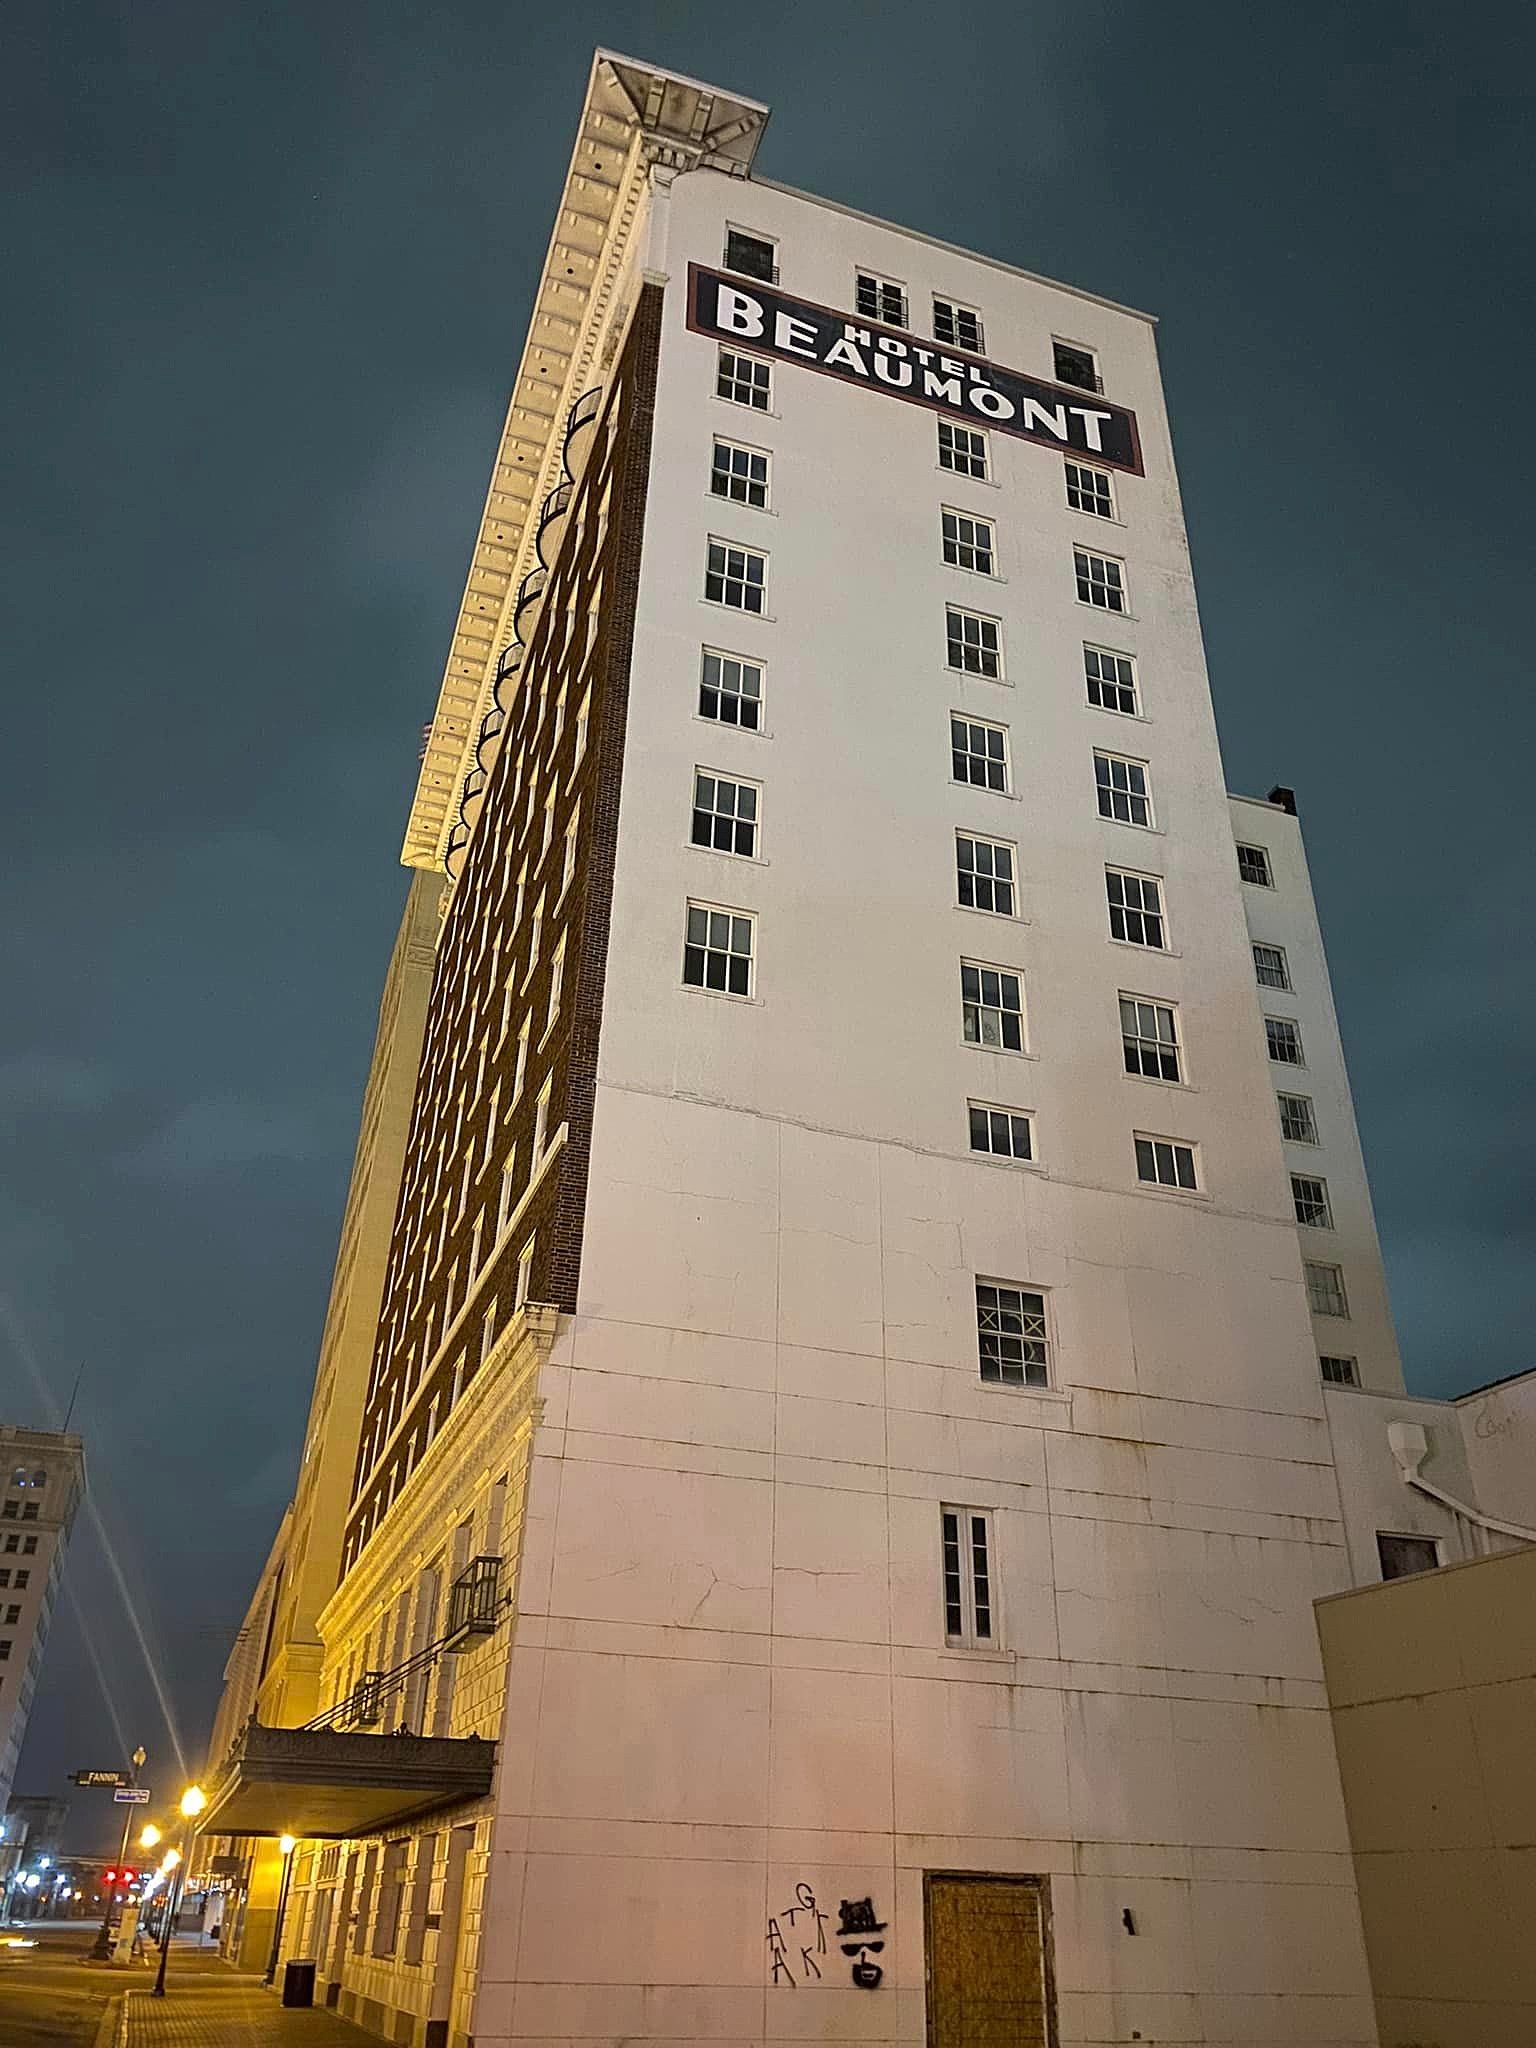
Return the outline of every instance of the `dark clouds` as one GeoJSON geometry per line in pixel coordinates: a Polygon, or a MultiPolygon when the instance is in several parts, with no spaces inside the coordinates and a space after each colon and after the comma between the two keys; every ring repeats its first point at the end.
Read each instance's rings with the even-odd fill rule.
{"type": "MultiPolygon", "coordinates": [[[[5,362],[6,882],[0,913],[0,1410],[47,1420],[32,1368],[60,1399],[88,1360],[81,1405],[103,1517],[196,1749],[228,1642],[285,1496],[317,1341],[378,986],[404,883],[393,862],[593,43],[604,41],[770,101],[765,173],[1157,311],[1231,784],[1298,787],[1412,1381],[1445,1392],[1532,1363],[1529,855],[1531,427],[1522,395],[1531,318],[1530,17],[1525,9],[1041,5],[518,8],[477,0],[316,7],[22,2],[8,12],[3,80],[5,362]]],[[[112,1748],[111,1723],[68,1613],[56,1633],[23,1775],[31,1790],[112,1748]]],[[[144,1670],[93,1538],[82,1533],[76,1589],[123,1722],[172,1773],[144,1670]]]]}

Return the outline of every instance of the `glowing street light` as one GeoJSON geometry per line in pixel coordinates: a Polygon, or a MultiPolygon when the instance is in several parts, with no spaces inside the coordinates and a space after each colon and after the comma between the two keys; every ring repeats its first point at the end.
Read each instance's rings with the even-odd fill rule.
{"type": "Polygon", "coordinates": [[[278,1844],[283,1863],[271,1953],[263,1981],[268,1986],[274,1982],[279,1957],[283,1924],[292,1868],[293,1853],[297,1845],[297,1839],[287,1832],[280,1836],[278,1844]]]}
{"type": "Polygon", "coordinates": [[[164,1998],[169,1941],[179,1905],[182,1879],[175,1874],[182,1864],[184,1852],[189,1849],[197,1817],[207,1806],[206,1794],[197,1786],[192,1784],[183,1794],[179,1802],[179,1810],[183,1820],[182,1849],[169,1849],[162,1860],[161,1869],[167,1878],[168,1888],[162,1914],[158,1968],[152,1995],[164,1998]]]}
{"type": "Polygon", "coordinates": [[[154,1823],[149,1823],[142,1829],[139,1839],[140,1846],[147,1851],[152,1849],[162,1840],[162,1832],[154,1823]]]}

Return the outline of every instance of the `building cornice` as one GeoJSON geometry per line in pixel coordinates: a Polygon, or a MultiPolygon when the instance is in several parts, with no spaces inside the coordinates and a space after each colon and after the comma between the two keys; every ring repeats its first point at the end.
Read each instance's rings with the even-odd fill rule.
{"type": "Polygon", "coordinates": [[[513,599],[536,561],[537,512],[560,479],[566,418],[600,370],[599,349],[651,169],[708,167],[746,176],[769,114],[765,106],[600,48],[594,57],[577,137],[535,298],[534,312],[497,452],[436,710],[424,738],[421,767],[400,857],[407,866],[446,870],[450,837],[459,821],[464,788],[495,687],[498,654],[510,637],[513,599]]]}

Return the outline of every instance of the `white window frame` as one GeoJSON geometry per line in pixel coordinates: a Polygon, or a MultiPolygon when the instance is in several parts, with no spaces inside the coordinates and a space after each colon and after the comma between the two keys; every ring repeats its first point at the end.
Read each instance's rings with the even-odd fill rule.
{"type": "Polygon", "coordinates": [[[1238,867],[1239,879],[1249,886],[1274,888],[1273,865],[1268,848],[1255,842],[1235,842],[1238,867]],[[1245,855],[1256,855],[1263,872],[1260,876],[1243,873],[1243,860],[1245,855]]]}
{"type": "Polygon", "coordinates": [[[744,860],[760,860],[762,829],[762,783],[732,772],[728,773],[697,763],[694,768],[690,820],[689,843],[694,850],[716,853],[728,858],[744,860]],[[723,812],[712,806],[706,812],[700,805],[698,784],[701,777],[708,778],[715,787],[713,795],[718,800],[718,785],[724,783],[733,790],[750,792],[753,799],[752,816],[745,818],[735,811],[723,812]],[[734,839],[743,823],[751,829],[751,848],[744,852],[734,845],[724,847],[700,840],[696,835],[697,821],[701,815],[714,819],[724,818],[732,825],[734,839]]]}
{"type": "Polygon", "coordinates": [[[1155,831],[1157,826],[1149,762],[1143,758],[1123,755],[1106,747],[1094,746],[1093,751],[1095,792],[1099,816],[1107,821],[1142,830],[1155,831]],[[1113,773],[1117,769],[1138,772],[1141,784],[1140,791],[1130,787],[1130,775],[1126,777],[1127,787],[1116,786],[1113,773]],[[1122,800],[1127,811],[1133,810],[1138,803],[1145,808],[1146,817],[1120,816],[1113,806],[1117,798],[1122,800]],[[1099,765],[1102,760],[1111,771],[1108,785],[1099,779],[1099,765]],[[1112,808],[1105,810],[1104,804],[1107,795],[1112,808]]]}
{"type": "Polygon", "coordinates": [[[1143,718],[1138,659],[1124,650],[1109,648],[1093,642],[1083,642],[1085,690],[1089,707],[1113,717],[1143,718]],[[1106,660],[1129,665],[1130,681],[1128,686],[1118,673],[1112,678],[1089,675],[1088,659],[1090,654],[1098,657],[1101,663],[1106,660]],[[1133,707],[1127,710],[1119,704],[1109,705],[1095,699],[1091,692],[1096,684],[1101,690],[1106,687],[1118,690],[1130,689],[1133,707]]]}
{"type": "Polygon", "coordinates": [[[1199,1145],[1165,1134],[1135,1131],[1134,1142],[1138,1186],[1182,1196],[1204,1193],[1199,1145]],[[1171,1162],[1175,1176],[1174,1180],[1165,1179],[1160,1169],[1164,1163],[1156,1148],[1165,1148],[1172,1155],[1171,1162]],[[1151,1178],[1142,1173],[1142,1150],[1144,1146],[1152,1148],[1152,1162],[1156,1171],[1151,1178]],[[1186,1183],[1179,1177],[1180,1155],[1187,1155],[1192,1182],[1186,1183]]]}
{"type": "Polygon", "coordinates": [[[1272,1064],[1301,1069],[1306,1067],[1305,1048],[1298,1019],[1276,1016],[1265,1013],[1264,1020],[1267,1054],[1272,1064]],[[1283,1042],[1288,1031],[1296,1056],[1292,1058],[1275,1052],[1276,1042],[1283,1042]],[[1274,1036],[1271,1031],[1271,1027],[1280,1027],[1274,1036]]]}
{"type": "Polygon", "coordinates": [[[1067,507],[1083,515],[1118,523],[1118,508],[1115,494],[1113,473],[1074,456],[1064,457],[1064,480],[1067,507]],[[1085,494],[1094,500],[1090,503],[1078,502],[1085,495],[1080,480],[1083,476],[1104,487],[1085,494]]]}
{"type": "Polygon", "coordinates": [[[1360,1384],[1358,1359],[1355,1355],[1319,1353],[1320,1377],[1325,1385],[1359,1388],[1360,1384]],[[1345,1369],[1331,1374],[1327,1369],[1330,1365],[1345,1369]]]}
{"type": "Polygon", "coordinates": [[[535,1172],[546,1156],[550,1138],[549,1123],[552,1095],[553,1074],[545,1078],[536,1100],[534,1129],[533,1138],[533,1164],[535,1172]]]}
{"type": "Polygon", "coordinates": [[[951,780],[957,786],[1003,796],[1010,795],[1012,790],[1011,755],[1008,726],[998,721],[980,718],[966,711],[950,709],[950,728],[951,780]],[[978,781],[969,775],[961,776],[954,772],[955,756],[960,753],[966,761],[978,760],[990,764],[999,758],[989,753],[977,754],[968,745],[962,750],[955,745],[954,728],[956,720],[967,727],[1000,737],[1002,745],[1000,760],[1002,780],[999,785],[987,780],[978,781]]]}
{"type": "Polygon", "coordinates": [[[942,472],[962,477],[970,481],[992,482],[992,465],[989,436],[987,430],[966,425],[960,422],[940,418],[937,423],[938,433],[938,467],[942,472]],[[957,452],[955,436],[964,436],[964,461],[946,460],[946,453],[954,456],[957,452]],[[970,466],[979,452],[981,467],[978,471],[970,466]],[[952,437],[947,451],[943,437],[946,429],[952,437]]]}
{"type": "Polygon", "coordinates": [[[1104,616],[1125,618],[1132,616],[1126,560],[1080,543],[1073,543],[1074,589],[1078,603],[1104,616]],[[1115,578],[1106,577],[1095,580],[1091,572],[1094,564],[1118,572],[1115,578]],[[1098,589],[1106,594],[1106,601],[1101,604],[1092,594],[1084,596],[1081,589],[1085,582],[1090,593],[1098,589]],[[1116,593],[1122,601],[1117,605],[1107,601],[1109,593],[1116,593]]]}
{"type": "Polygon", "coordinates": [[[984,915],[1013,919],[1019,916],[1019,883],[1017,848],[1014,843],[965,828],[956,828],[955,837],[957,906],[984,915]],[[992,873],[976,866],[966,869],[962,857],[962,848],[968,845],[972,848],[986,848],[992,857],[992,873]],[[997,907],[996,898],[1003,889],[1007,892],[1010,906],[1005,909],[997,907]],[[967,903],[964,898],[969,875],[973,901],[967,903]],[[979,900],[982,893],[990,893],[994,900],[990,905],[979,900]],[[997,856],[1002,856],[1002,867],[1006,872],[1000,872],[997,856]]]}
{"type": "Polygon", "coordinates": [[[565,959],[568,933],[563,932],[551,954],[551,968],[544,1038],[553,1030],[560,1014],[563,990],[565,959]]]}
{"type": "Polygon", "coordinates": [[[1333,1230],[1335,1226],[1327,1180],[1316,1174],[1291,1172],[1290,1179],[1295,1219],[1299,1227],[1333,1230]],[[1320,1208],[1321,1215],[1302,1214],[1304,1205],[1309,1209],[1320,1208]],[[1312,1190],[1318,1191],[1314,1197],[1312,1190]]]}
{"type": "Polygon", "coordinates": [[[969,1149],[973,1156],[1006,1160],[1015,1164],[1037,1164],[1034,1113],[1020,1108],[969,1098],[967,1102],[967,1132],[969,1149]],[[1008,1149],[1002,1149],[992,1143],[995,1117],[1007,1119],[1008,1149]],[[1023,1152],[1013,1149],[1014,1124],[1023,1124],[1026,1148],[1023,1152]],[[988,1142],[984,1145],[976,1144],[976,1120],[979,1116],[986,1119],[988,1142]]]}
{"type": "Polygon", "coordinates": [[[993,519],[944,503],[941,507],[941,559],[942,565],[997,581],[997,527],[993,519]],[[970,529],[968,538],[962,530],[961,522],[970,529]],[[961,559],[968,554],[971,560],[961,559]]]}
{"type": "Polygon", "coordinates": [[[776,284],[779,277],[779,238],[736,222],[726,221],[722,242],[721,268],[733,276],[747,277],[758,283],[776,284]],[[762,278],[754,271],[736,268],[728,260],[731,238],[734,235],[759,244],[771,252],[770,276],[762,278]]]}
{"type": "Polygon", "coordinates": [[[739,441],[720,433],[712,434],[709,496],[718,501],[751,509],[769,510],[771,505],[772,456],[769,450],[739,441]],[[749,463],[762,463],[761,478],[750,472],[740,477],[734,465],[729,463],[722,473],[717,458],[723,449],[730,457],[741,456],[747,458],[749,463]],[[729,482],[741,482],[749,493],[756,488],[761,488],[761,498],[717,488],[722,475],[729,482]]]}
{"type": "Polygon", "coordinates": [[[712,726],[760,735],[764,732],[763,714],[766,692],[766,663],[757,658],[705,644],[701,650],[696,717],[712,726]],[[738,718],[725,718],[704,709],[704,694],[709,690],[720,703],[730,700],[738,704],[756,704],[758,717],[755,724],[744,723],[738,718]],[[724,664],[734,664],[739,671],[755,671],[758,683],[758,692],[755,698],[740,691],[728,691],[723,688],[725,673],[724,664]],[[708,664],[712,660],[722,665],[719,682],[711,683],[708,679],[708,664]]]}
{"type": "Polygon", "coordinates": [[[957,349],[964,353],[979,356],[985,355],[985,325],[979,310],[968,303],[935,293],[932,297],[932,330],[934,340],[942,346],[957,349]],[[940,333],[941,322],[940,315],[941,308],[951,316],[951,326],[958,327],[956,316],[967,313],[975,323],[976,337],[974,344],[960,339],[957,331],[947,337],[940,333]]]}
{"type": "Polygon", "coordinates": [[[1342,1265],[1336,1262],[1305,1259],[1303,1264],[1308,1304],[1311,1314],[1327,1316],[1333,1320],[1350,1320],[1349,1298],[1342,1265]],[[1329,1302],[1337,1299],[1339,1307],[1320,1305],[1320,1298],[1326,1295],[1329,1302]],[[1314,1285],[1314,1275],[1320,1276],[1318,1283],[1314,1285]]]}
{"type": "Polygon", "coordinates": [[[1005,682],[1006,676],[1002,623],[1001,618],[946,601],[944,608],[945,648],[946,667],[950,673],[966,675],[981,681],[1005,682]],[[964,631],[966,624],[991,629],[991,645],[987,645],[987,635],[983,633],[970,640],[964,631]],[[969,652],[978,655],[980,665],[969,664],[963,657],[969,652]],[[963,658],[958,662],[952,659],[952,650],[958,646],[963,658]],[[951,632],[951,619],[961,622],[959,633],[951,632]],[[988,659],[995,663],[995,670],[989,670],[985,665],[988,659]]]}
{"type": "Polygon", "coordinates": [[[1024,975],[1022,969],[963,956],[960,961],[962,1005],[962,1043],[981,1051],[1012,1057],[1027,1056],[1029,1047],[1027,998],[1024,975]],[[1001,1003],[989,1004],[984,999],[984,983],[978,980],[978,997],[973,1005],[966,994],[965,979],[967,969],[981,977],[991,974],[1010,977],[1018,986],[1018,1011],[1006,1009],[1001,1003]],[[995,1011],[1000,1020],[1016,1015],[1020,1043],[1016,1047],[1000,1042],[993,1044],[980,1035],[980,1013],[995,1011]],[[978,1011],[978,1036],[969,1038],[965,1031],[965,1013],[968,1006],[978,1011]]]}
{"type": "Polygon", "coordinates": [[[769,567],[769,557],[767,551],[711,533],[707,538],[705,583],[702,601],[742,616],[766,618],[769,567]],[[755,590],[762,600],[759,606],[732,603],[725,595],[713,596],[709,594],[710,581],[718,576],[723,591],[738,585],[745,596],[755,590]],[[744,573],[749,562],[759,562],[762,566],[761,579],[755,583],[744,573]],[[723,551],[723,566],[717,571],[713,566],[713,552],[716,548],[723,551]],[[733,569],[731,559],[734,555],[742,558],[740,571],[733,569]]]}
{"type": "Polygon", "coordinates": [[[514,1312],[525,1307],[530,1300],[533,1264],[536,1250],[536,1234],[529,1237],[519,1252],[516,1271],[514,1302],[514,1312]]]}
{"type": "Polygon", "coordinates": [[[979,1273],[974,1279],[978,1374],[983,1384],[1037,1392],[1050,1390],[1055,1384],[1055,1355],[1049,1290],[1026,1282],[979,1273]],[[983,1322],[987,1314],[1037,1319],[1037,1327],[1011,1332],[998,1322],[990,1331],[983,1322]],[[1020,1308],[982,1302],[983,1289],[1020,1297],[1020,1308]],[[999,1370],[987,1373],[988,1351],[983,1339],[994,1336],[993,1361],[999,1370]],[[1003,1342],[1018,1344],[1020,1355],[1017,1361],[1003,1355],[1003,1342]],[[1024,1307],[1025,1300],[1039,1303],[1038,1309],[1024,1307]],[[1007,1369],[1017,1363],[1018,1377],[1007,1369]],[[1038,1376],[1028,1376],[1032,1366],[1038,1376]]]}
{"type": "Polygon", "coordinates": [[[853,302],[855,320],[869,320],[875,324],[904,331],[910,330],[910,294],[905,282],[891,278],[880,272],[856,265],[853,302]],[[871,312],[862,309],[859,304],[860,287],[866,283],[874,287],[876,299],[882,310],[871,312]],[[897,293],[900,304],[900,317],[892,317],[884,310],[883,301],[887,293],[897,293]]]}
{"type": "Polygon", "coordinates": [[[1123,1069],[1128,1077],[1153,1081],[1170,1086],[1186,1086],[1188,1081],[1179,1005],[1164,998],[1121,989],[1118,996],[1123,1069]],[[1130,1066],[1127,1055],[1132,1044],[1136,1045],[1138,1062],[1143,1056],[1142,1048],[1149,1048],[1158,1066],[1170,1053],[1176,1071],[1171,1075],[1163,1072],[1147,1073],[1142,1065],[1130,1066]],[[1159,1023],[1162,1012],[1168,1015],[1173,1036],[1165,1040],[1159,1032],[1149,1036],[1143,1031],[1140,1012],[1146,1008],[1159,1013],[1153,1024],[1159,1023]],[[1127,1029],[1123,1007],[1128,1004],[1137,1006],[1134,1032],[1127,1029]]]}
{"type": "Polygon", "coordinates": [[[990,1509],[941,1502],[939,1532],[941,1603],[946,1645],[994,1651],[1000,1647],[1001,1633],[998,1623],[998,1582],[994,1512],[990,1509]],[[977,1569],[978,1537],[981,1569],[977,1569]]]}
{"type": "Polygon", "coordinates": [[[1259,987],[1273,989],[1280,992],[1292,992],[1287,953],[1285,947],[1269,941],[1254,941],[1250,942],[1256,982],[1259,987]],[[1277,964],[1278,979],[1266,978],[1259,957],[1262,952],[1274,956],[1277,964]]]}
{"type": "MultiPolygon", "coordinates": [[[[688,898],[685,909],[685,937],[683,973],[686,977],[687,953],[697,945],[688,935],[691,913],[699,912],[707,916],[725,916],[734,920],[745,920],[748,926],[749,950],[744,956],[733,948],[724,950],[726,960],[745,957],[748,964],[746,990],[710,987],[706,982],[681,981],[680,986],[689,993],[740,1002],[751,1001],[756,997],[758,965],[758,919],[756,913],[742,908],[688,898]]],[[[703,950],[707,958],[710,953],[722,951],[706,940],[703,950]]]]}
{"type": "Polygon", "coordinates": [[[1102,394],[1104,387],[1098,351],[1087,344],[1054,334],[1051,337],[1052,361],[1052,372],[1051,381],[1060,387],[1074,391],[1091,390],[1102,394]],[[1094,381],[1091,386],[1073,383],[1059,377],[1056,362],[1056,352],[1058,348],[1070,350],[1087,358],[1091,362],[1094,381]]]}
{"type": "Polygon", "coordinates": [[[1169,919],[1164,876],[1128,869],[1115,864],[1106,864],[1106,905],[1111,940],[1115,943],[1134,946],[1144,951],[1170,952],[1169,919]],[[1115,905],[1109,895],[1109,880],[1112,876],[1142,884],[1151,883],[1155,885],[1158,908],[1156,912],[1149,911],[1143,906],[1115,905]],[[1115,931],[1114,922],[1117,908],[1123,920],[1129,917],[1145,918],[1156,916],[1160,929],[1160,943],[1153,943],[1144,938],[1137,939],[1115,931]]]}
{"type": "Polygon", "coordinates": [[[1277,1108],[1279,1112],[1282,1141],[1315,1146],[1320,1143],[1313,1098],[1286,1090],[1277,1090],[1277,1108]],[[1306,1129],[1306,1135],[1299,1136],[1292,1130],[1286,1129],[1286,1107],[1288,1103],[1300,1104],[1304,1106],[1306,1129]]]}
{"type": "Polygon", "coordinates": [[[773,365],[771,361],[754,355],[749,351],[721,343],[717,353],[715,395],[718,399],[764,415],[772,416],[773,398],[773,365]],[[765,373],[767,382],[759,383],[755,378],[741,378],[734,367],[739,363],[745,363],[765,373]],[[742,389],[752,392],[762,391],[763,401],[760,405],[755,398],[738,395],[742,389]],[[724,388],[727,383],[735,387],[731,391],[724,388]]]}

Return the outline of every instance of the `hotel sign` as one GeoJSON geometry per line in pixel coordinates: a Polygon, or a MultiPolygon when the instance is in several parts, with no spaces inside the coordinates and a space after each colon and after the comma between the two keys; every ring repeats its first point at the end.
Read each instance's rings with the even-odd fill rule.
{"type": "Polygon", "coordinates": [[[1090,393],[1042,381],[985,360],[952,352],[908,334],[795,299],[767,286],[690,264],[688,288],[688,326],[696,332],[757,355],[800,364],[821,373],[1032,442],[1084,456],[1107,467],[1144,474],[1135,414],[1090,393]]]}

